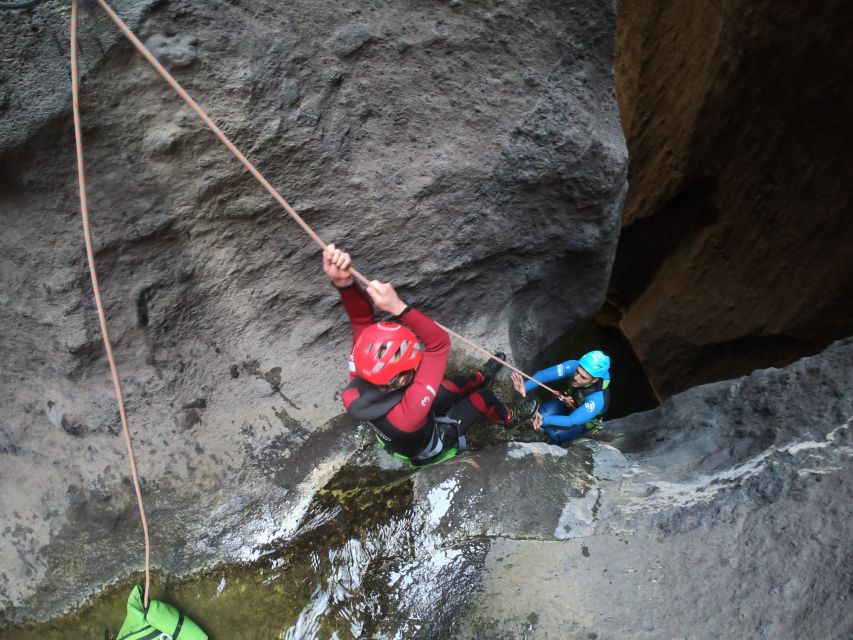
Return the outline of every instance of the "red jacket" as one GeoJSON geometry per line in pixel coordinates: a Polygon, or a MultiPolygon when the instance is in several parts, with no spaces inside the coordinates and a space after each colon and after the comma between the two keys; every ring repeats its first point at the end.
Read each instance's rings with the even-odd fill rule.
{"type": "MultiPolygon", "coordinates": [[[[399,431],[412,433],[425,426],[439,387],[443,379],[450,348],[449,335],[426,315],[410,306],[397,320],[410,328],[424,345],[425,351],[412,383],[407,387],[400,401],[385,415],[385,419],[399,431]]],[[[372,301],[356,281],[352,286],[339,289],[344,306],[352,324],[354,345],[364,328],[375,322],[372,301]]],[[[360,395],[357,389],[350,387],[343,394],[342,399],[347,410],[360,395]]],[[[354,367],[350,354],[350,379],[355,378],[354,367]]]]}

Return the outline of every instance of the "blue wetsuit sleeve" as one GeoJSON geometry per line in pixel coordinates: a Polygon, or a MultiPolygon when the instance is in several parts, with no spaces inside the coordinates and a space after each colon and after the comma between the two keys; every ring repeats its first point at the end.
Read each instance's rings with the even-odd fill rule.
{"type": "Polygon", "coordinates": [[[556,415],[542,414],[543,422],[543,426],[556,429],[565,429],[584,424],[590,420],[601,414],[605,406],[605,402],[604,395],[601,391],[597,391],[586,397],[583,405],[577,408],[568,415],[556,415]]]}
{"type": "MultiPolygon", "coordinates": [[[[570,360],[546,369],[541,370],[535,373],[532,377],[544,384],[558,380],[572,377],[577,369],[578,364],[578,360],[570,360]]],[[[535,389],[539,386],[534,382],[527,380],[525,383],[525,388],[528,393],[535,389]]]]}

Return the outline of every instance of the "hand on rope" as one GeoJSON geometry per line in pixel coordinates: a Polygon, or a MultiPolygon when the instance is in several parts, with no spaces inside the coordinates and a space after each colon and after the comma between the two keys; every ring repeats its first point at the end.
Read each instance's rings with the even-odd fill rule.
{"type": "Polygon", "coordinates": [[[383,311],[393,316],[398,316],[404,313],[407,306],[399,297],[394,288],[390,283],[382,283],[377,280],[372,280],[366,290],[376,306],[383,311]]]}
{"type": "MultiPolygon", "coordinates": [[[[338,248],[332,243],[327,246],[323,253],[323,270],[337,288],[344,288],[351,286],[354,281],[351,266],[352,262],[350,254],[338,248]]],[[[404,312],[407,305],[400,299],[393,286],[389,283],[382,283],[377,280],[372,280],[367,284],[366,291],[376,306],[381,310],[393,316],[398,316],[404,312]]]]}
{"type": "MultiPolygon", "coordinates": [[[[131,43],[202,120],[214,134],[282,207],[286,212],[324,252],[334,245],[326,245],[313,230],[293,209],[287,202],[213,121],[201,107],[161,64],[120,18],[105,0],[96,0],[131,43]]],[[[554,390],[527,375],[509,363],[439,323],[435,323],[449,334],[474,349],[505,366],[553,394],[554,390]]],[[[350,265],[347,270],[366,287],[371,287],[371,282],[350,265]]]]}
{"type": "Polygon", "coordinates": [[[572,396],[568,395],[561,394],[557,394],[558,399],[569,408],[572,409],[576,408],[576,404],[574,399],[572,396]]]}
{"type": "Polygon", "coordinates": [[[351,270],[351,257],[348,253],[336,248],[334,244],[329,244],[323,252],[323,267],[326,274],[331,280],[334,286],[338,288],[343,288],[351,286],[354,282],[354,277],[351,270]]]}

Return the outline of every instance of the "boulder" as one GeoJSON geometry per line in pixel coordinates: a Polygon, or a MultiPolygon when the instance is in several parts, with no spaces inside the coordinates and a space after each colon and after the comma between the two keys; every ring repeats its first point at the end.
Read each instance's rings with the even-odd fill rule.
{"type": "MultiPolygon", "coordinates": [[[[614,96],[612,65],[615,2],[437,3],[428,10],[391,1],[334,5],[303,1],[212,4],[123,0],[114,7],[232,139],[325,241],[350,249],[361,272],[394,283],[405,300],[489,348],[514,348],[521,363],[601,305],[615,247],[628,164],[614,96]]],[[[82,114],[89,200],[99,277],[124,390],[153,538],[153,565],[175,575],[222,560],[244,559],[298,521],[311,496],[346,459],[352,427],[330,422],[339,412],[351,335],[335,292],[321,272],[319,250],[232,157],[91,2],[81,6],[82,114]],[[185,406],[204,397],[205,407],[185,406]]],[[[0,622],[52,616],[113,580],[140,568],[144,553],[120,438],[103,401],[112,393],[80,237],[67,64],[68,17],[60,3],[43,2],[30,12],[5,12],[0,28],[6,54],[0,137],[0,325],[2,428],[0,570],[0,622]]],[[[481,358],[456,352],[457,364],[481,358]]]]}

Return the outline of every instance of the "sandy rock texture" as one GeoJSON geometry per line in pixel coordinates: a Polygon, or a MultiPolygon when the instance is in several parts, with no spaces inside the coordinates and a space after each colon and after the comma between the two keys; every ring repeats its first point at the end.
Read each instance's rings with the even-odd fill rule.
{"type": "Polygon", "coordinates": [[[759,367],[781,366],[803,355],[816,353],[834,340],[853,334],[853,268],[853,206],[850,195],[853,94],[849,80],[853,71],[853,18],[846,2],[754,2],[728,1],[711,3],[624,2],[620,5],[615,66],[620,109],[631,155],[630,188],[609,298],[624,314],[622,325],[659,392],[665,396],[700,383],[734,377],[759,367]]]}
{"type": "MultiPolygon", "coordinates": [[[[522,363],[603,302],[626,188],[626,151],[615,104],[612,71],[614,2],[227,2],[124,0],[113,3],[144,41],[323,239],[349,247],[362,273],[395,282],[404,298],[458,331],[491,347],[512,347],[522,363]]],[[[82,106],[90,205],[100,278],[126,397],[153,534],[154,565],[179,573],[217,558],[251,558],[258,545],[292,531],[313,489],[322,485],[351,450],[349,426],[336,421],[349,337],[335,294],[320,273],[318,250],[231,157],[91,2],[81,3],[82,106]]],[[[84,258],[77,205],[67,61],[68,3],[47,0],[32,10],[4,14],[0,34],[5,62],[0,76],[0,350],[4,357],[0,377],[0,622],[51,616],[98,587],[141,566],[142,548],[84,258]]]]}

